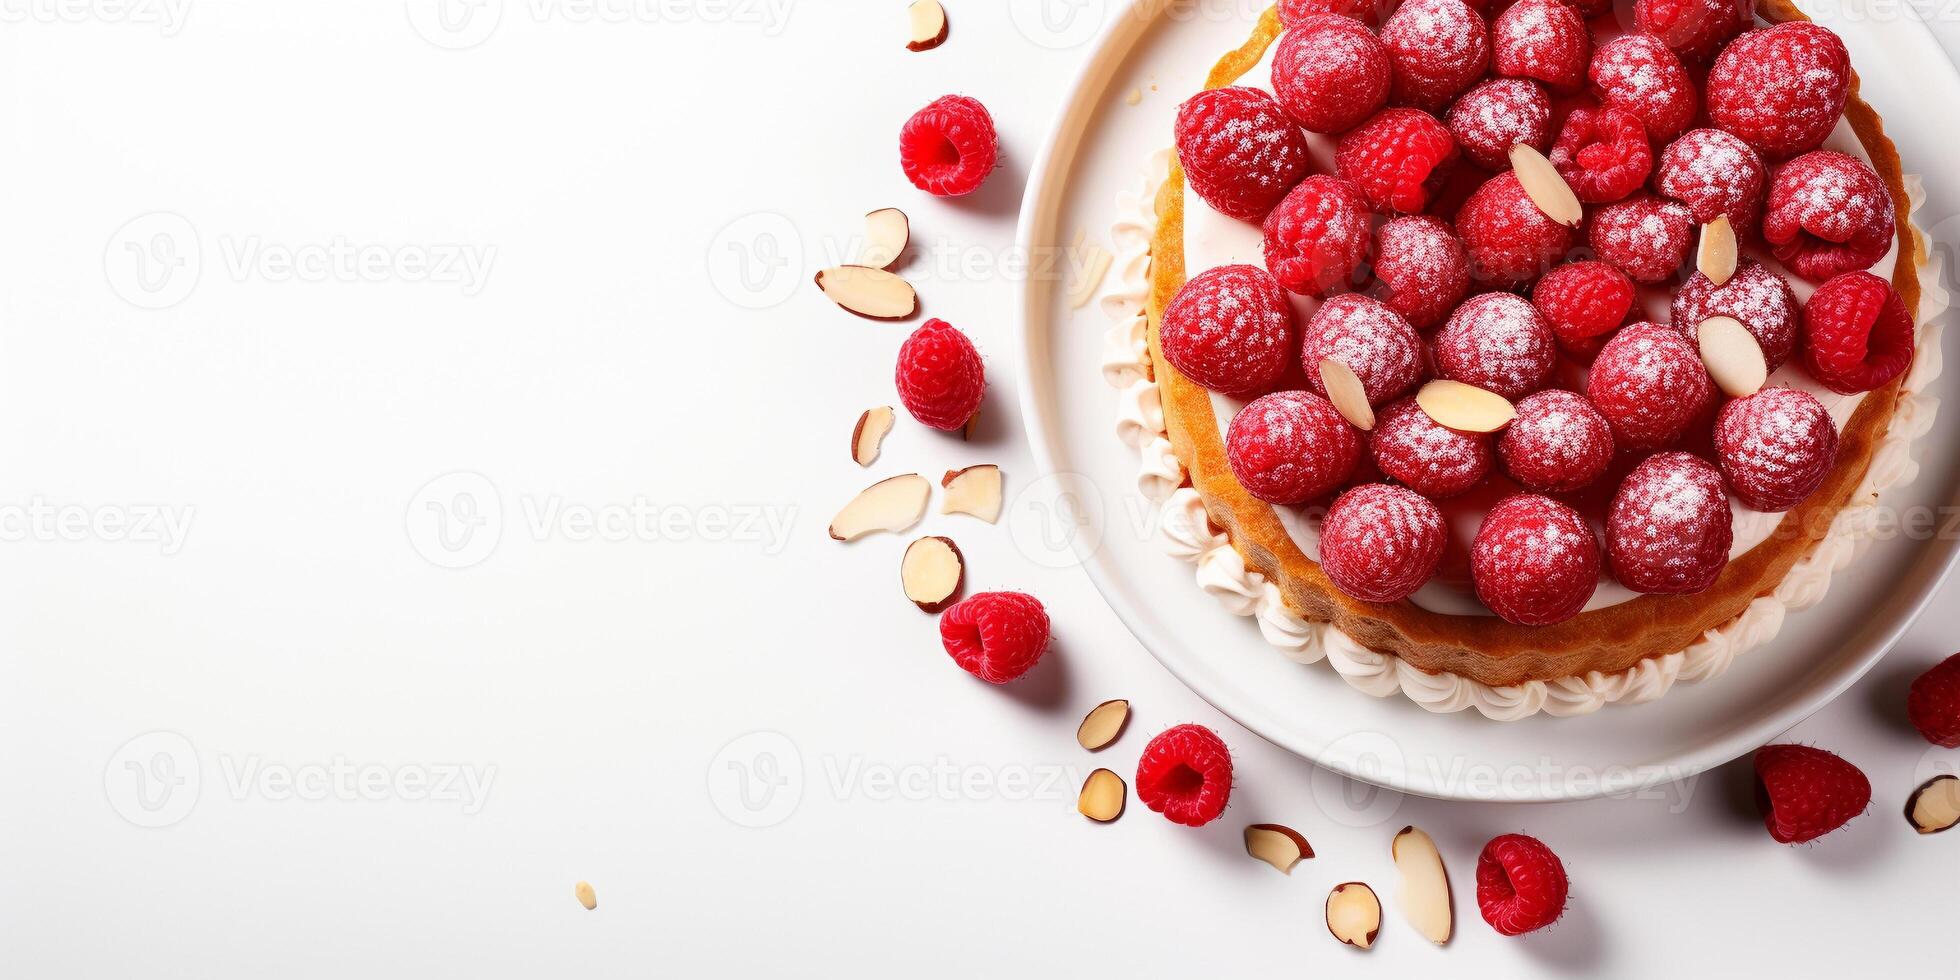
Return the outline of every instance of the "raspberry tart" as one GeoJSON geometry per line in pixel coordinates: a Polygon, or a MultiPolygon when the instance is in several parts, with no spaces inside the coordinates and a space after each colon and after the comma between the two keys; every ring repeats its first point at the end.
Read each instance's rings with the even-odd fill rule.
{"type": "Polygon", "coordinates": [[[1778,0],[1733,23],[1673,17],[1668,6],[1529,0],[1490,8],[1461,0],[1404,0],[1349,16],[1310,4],[1267,10],[1179,112],[1171,149],[1156,154],[1140,188],[1125,198],[1106,378],[1119,389],[1119,434],[1142,452],[1141,490],[1164,505],[1159,533],[1173,554],[1199,564],[1199,581],[1297,662],[1327,662],[1362,691],[1505,720],[1656,699],[1677,681],[1707,679],[1777,633],[1787,613],[1814,604],[1872,531],[1877,493],[1912,479],[1911,443],[1932,426],[1941,293],[1910,220],[1919,198],[1835,34],[1778,0]]]}

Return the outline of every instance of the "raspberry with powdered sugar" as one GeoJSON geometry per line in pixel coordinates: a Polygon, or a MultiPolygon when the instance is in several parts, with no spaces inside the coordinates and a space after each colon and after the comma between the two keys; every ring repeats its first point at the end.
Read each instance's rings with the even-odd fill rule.
{"type": "Polygon", "coordinates": [[[1383,473],[1431,499],[1442,499],[1460,494],[1478,485],[1490,471],[1492,459],[1491,441],[1488,435],[1460,432],[1446,428],[1431,419],[1412,398],[1401,399],[1380,410],[1370,442],[1375,462],[1383,473]]]}
{"type": "Polygon", "coordinates": [[[1601,349],[1588,374],[1585,395],[1610,423],[1616,443],[1623,449],[1653,450],[1678,442],[1696,419],[1711,407],[1715,400],[1715,389],[1695,347],[1670,326],[1642,322],[1623,327],[1601,349]]]}
{"type": "Polygon", "coordinates": [[[1686,132],[1664,149],[1655,172],[1655,187],[1661,194],[1687,207],[1692,219],[1700,225],[1721,216],[1727,216],[1739,233],[1756,226],[1768,174],[1758,154],[1742,140],[1721,130],[1703,128],[1686,132]]]}
{"type": "Polygon", "coordinates": [[[1629,111],[1641,119],[1649,137],[1656,141],[1670,140],[1690,127],[1699,109],[1694,83],[1679,58],[1654,36],[1642,34],[1625,34],[1602,43],[1595,52],[1588,70],[1592,91],[1601,105],[1629,111]]]}
{"type": "Polygon", "coordinates": [[[1805,500],[1821,486],[1835,462],[1839,439],[1832,417],[1817,398],[1805,391],[1784,387],[1772,387],[1727,403],[1717,417],[1714,435],[1718,463],[1731,491],[1744,503],[1758,511],[1777,512],[1788,510],[1805,500]]]}
{"type": "Polygon", "coordinates": [[[1355,467],[1361,446],[1356,429],[1324,398],[1307,391],[1285,391],[1268,394],[1248,404],[1233,417],[1226,436],[1227,462],[1234,475],[1254,497],[1275,504],[1302,504],[1317,499],[1345,482],[1355,467]]]}
{"type": "Polygon", "coordinates": [[[1349,180],[1318,173],[1305,179],[1268,215],[1263,225],[1263,250],[1267,267],[1282,286],[1296,293],[1317,297],[1345,291],[1363,285],[1362,271],[1371,241],[1371,211],[1361,192],[1349,180]]]}
{"type": "Polygon", "coordinates": [[[1709,588],[1727,565],[1733,537],[1733,518],[1721,473],[1714,465],[1688,452],[1668,452],[1649,457],[1633,469],[1622,483],[1609,508],[1606,527],[1607,553],[1615,578],[1632,591],[1651,594],[1694,594],[1709,588]]]}
{"type": "Polygon", "coordinates": [[[1408,322],[1381,301],[1356,294],[1344,294],[1325,301],[1302,331],[1301,359],[1311,390],[1326,398],[1318,367],[1321,359],[1331,359],[1348,366],[1360,380],[1371,404],[1378,405],[1407,393],[1420,379],[1422,371],[1422,338],[1408,322]]]}
{"type": "Polygon", "coordinates": [[[1435,326],[1458,304],[1469,289],[1470,269],[1467,249],[1443,220],[1429,215],[1410,215],[1389,220],[1377,232],[1374,240],[1373,263],[1377,283],[1373,293],[1420,331],[1435,326]]]}
{"type": "Polygon", "coordinates": [[[1768,371],[1774,371],[1787,361],[1796,348],[1802,308],[1793,290],[1783,277],[1756,260],[1743,259],[1727,283],[1719,287],[1699,272],[1689,278],[1671,301],[1671,322],[1692,342],[1696,342],[1698,325],[1713,316],[1728,316],[1742,323],[1762,349],[1768,371]]]}
{"type": "Polygon", "coordinates": [[[1439,375],[1487,390],[1513,401],[1546,385],[1558,358],[1555,339],[1548,322],[1530,302],[1510,293],[1484,293],[1465,301],[1436,335],[1434,352],[1439,375]]]}
{"type": "Polygon", "coordinates": [[[1392,64],[1391,102],[1436,111],[1441,109],[1483,75],[1489,62],[1490,44],[1484,17],[1460,0],[1405,0],[1384,23],[1379,36],[1392,64]]]}
{"type": "Polygon", "coordinates": [[[1492,171],[1509,169],[1508,153],[1513,146],[1526,145],[1543,152],[1549,148],[1552,138],[1550,100],[1543,87],[1528,79],[1501,78],[1484,81],[1467,92],[1449,108],[1446,123],[1464,155],[1479,166],[1492,171]]]}
{"type": "Polygon", "coordinates": [[[1349,17],[1330,14],[1310,17],[1292,26],[1281,38],[1274,53],[1271,77],[1274,91],[1285,113],[1302,128],[1319,133],[1340,133],[1358,124],[1382,105],[1390,92],[1391,59],[1381,40],[1363,24],[1349,17]]]}
{"type": "Polygon", "coordinates": [[[1686,208],[1677,203],[1643,192],[1594,210],[1588,225],[1588,241],[1601,259],[1616,266],[1637,282],[1651,285],[1663,283],[1677,275],[1686,261],[1693,238],[1693,223],[1686,208]]]}
{"type": "Polygon", "coordinates": [[[1487,513],[1471,548],[1471,571],[1476,594],[1496,615],[1511,623],[1529,626],[1553,625],[1578,615],[1597,588],[1601,559],[1593,529],[1575,509],[1548,497],[1521,493],[1503,500],[1487,513]]]}
{"type": "Polygon", "coordinates": [[[1778,259],[1803,278],[1819,283],[1841,273],[1869,268],[1891,250],[1895,231],[1894,202],[1884,182],[1871,167],[1852,156],[1832,150],[1815,150],[1784,163],[1772,175],[1762,232],[1778,259]]]}
{"type": "Polygon", "coordinates": [[[1382,603],[1398,602],[1416,591],[1434,574],[1447,543],[1447,527],[1439,509],[1430,500],[1407,488],[1375,483],[1356,487],[1338,496],[1321,525],[1320,565],[1341,592],[1364,601],[1382,603]]]}
{"type": "Polygon", "coordinates": [[[1592,404],[1576,393],[1557,389],[1536,392],[1516,404],[1517,418],[1503,433],[1497,447],[1506,471],[1521,485],[1543,493],[1568,493],[1589,486],[1606,473],[1613,459],[1614,443],[1608,421],[1592,404]]]}
{"type": "Polygon", "coordinates": [[[1585,82],[1592,41],[1584,20],[1577,11],[1560,0],[1517,0],[1493,19],[1489,30],[1493,69],[1499,76],[1535,79],[1561,91],[1575,91],[1585,82]]]}
{"type": "Polygon", "coordinates": [[[1271,96],[1258,89],[1235,86],[1201,92],[1180,106],[1174,130],[1178,159],[1193,190],[1208,204],[1226,215],[1258,222],[1311,170],[1308,143],[1271,96]]]}

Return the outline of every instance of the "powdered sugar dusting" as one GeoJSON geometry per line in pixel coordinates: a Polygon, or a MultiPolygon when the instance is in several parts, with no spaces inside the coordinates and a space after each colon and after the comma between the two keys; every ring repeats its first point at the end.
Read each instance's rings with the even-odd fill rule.
{"type": "Polygon", "coordinates": [[[1748,507],[1767,512],[1785,511],[1807,498],[1821,485],[1836,460],[1839,438],[1834,422],[1819,400],[1809,393],[1785,387],[1772,387],[1725,405],[1717,420],[1715,435],[1718,463],[1732,490],[1748,507]]]}
{"type": "Polygon", "coordinates": [[[1671,322],[1689,340],[1698,343],[1698,325],[1713,316],[1728,316],[1742,323],[1762,348],[1768,369],[1773,371],[1787,361],[1795,349],[1801,312],[1796,295],[1785,278],[1755,260],[1744,259],[1728,282],[1718,287],[1697,271],[1676,294],[1671,305],[1671,322]]]}
{"type": "Polygon", "coordinates": [[[1630,589],[1646,593],[1692,594],[1708,588],[1726,565],[1733,536],[1733,518],[1720,472],[1709,462],[1686,452],[1669,452],[1647,458],[1630,473],[1613,499],[1607,519],[1607,551],[1615,576],[1630,589]]]}
{"type": "Polygon", "coordinates": [[[1556,341],[1549,324],[1532,303],[1510,293],[1487,293],[1472,297],[1458,308],[1436,337],[1435,351],[1438,370],[1441,376],[1491,391],[1513,401],[1545,385],[1551,374],[1557,358],[1556,341]]]}
{"type": "Polygon", "coordinates": [[[1508,153],[1513,145],[1524,144],[1544,152],[1552,140],[1550,100],[1542,87],[1534,81],[1518,78],[1499,78],[1482,82],[1463,95],[1449,110],[1446,123],[1467,157],[1486,169],[1501,171],[1510,168],[1508,153]]]}
{"type": "Polygon", "coordinates": [[[1491,467],[1491,452],[1489,436],[1456,432],[1434,422],[1410,397],[1393,403],[1380,411],[1371,442],[1375,461],[1383,473],[1436,500],[1459,494],[1479,484],[1491,467]]]}
{"type": "Polygon", "coordinates": [[[1316,366],[1323,358],[1335,360],[1351,368],[1361,381],[1371,404],[1377,405],[1407,393],[1420,379],[1422,338],[1406,320],[1380,301],[1356,294],[1344,294],[1328,299],[1304,328],[1301,359],[1311,387],[1317,394],[1326,395],[1316,366]]]}

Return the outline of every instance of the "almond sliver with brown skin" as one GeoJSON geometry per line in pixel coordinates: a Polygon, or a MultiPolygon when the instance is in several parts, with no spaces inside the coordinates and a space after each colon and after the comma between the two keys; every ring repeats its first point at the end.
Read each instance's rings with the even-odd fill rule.
{"type": "Polygon", "coordinates": [[[1501,430],[1516,418],[1516,411],[1510,402],[1499,395],[1477,387],[1450,380],[1435,380],[1425,385],[1416,396],[1418,406],[1437,424],[1460,432],[1487,433],[1501,430]]]}
{"type": "Polygon", "coordinates": [[[1583,220],[1583,207],[1572,190],[1550,161],[1541,153],[1529,145],[1519,144],[1512,147],[1509,154],[1515,175],[1526,195],[1547,218],[1569,227],[1577,227],[1583,220]]]}
{"type": "Polygon", "coordinates": [[[910,284],[890,272],[865,266],[847,265],[823,270],[816,273],[815,282],[828,298],[845,310],[865,318],[877,320],[899,320],[913,315],[917,309],[916,293],[910,284]]]}
{"type": "Polygon", "coordinates": [[[1129,701],[1120,699],[1102,702],[1088,713],[1078,727],[1078,745],[1089,751],[1097,751],[1113,743],[1121,735],[1129,716],[1129,701]]]}
{"type": "Polygon", "coordinates": [[[863,490],[839,512],[829,527],[829,534],[834,540],[849,541],[877,531],[899,532],[909,529],[923,517],[930,494],[930,483],[918,474],[907,474],[882,481],[863,490]]]}
{"type": "Polygon", "coordinates": [[[1372,431],[1376,420],[1363,383],[1352,369],[1344,363],[1330,358],[1322,358],[1319,364],[1319,375],[1329,400],[1340,414],[1352,424],[1365,431],[1372,431]]]}
{"type": "Polygon", "coordinates": [[[1119,775],[1108,769],[1100,768],[1093,771],[1083,785],[1078,802],[1078,810],[1085,816],[1098,822],[1106,823],[1117,819],[1125,808],[1127,786],[1119,775]]]}

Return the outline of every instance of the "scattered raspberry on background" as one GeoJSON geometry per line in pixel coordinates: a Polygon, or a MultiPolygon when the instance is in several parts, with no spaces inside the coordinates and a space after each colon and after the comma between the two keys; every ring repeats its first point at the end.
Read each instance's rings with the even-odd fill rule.
{"type": "Polygon", "coordinates": [[[1407,393],[1422,377],[1423,339],[1409,323],[1382,302],[1357,294],[1342,294],[1323,303],[1302,331],[1301,363],[1312,391],[1323,397],[1328,396],[1318,372],[1321,359],[1336,360],[1353,370],[1363,385],[1370,404],[1378,405],[1407,393]]]}
{"type": "Polygon", "coordinates": [[[1470,271],[1468,252],[1446,222],[1430,215],[1411,215],[1394,218],[1377,229],[1372,256],[1376,284],[1373,293],[1418,330],[1427,330],[1441,321],[1462,299],[1469,289],[1470,271]]]}
{"type": "Polygon", "coordinates": [[[1307,18],[1291,26],[1279,39],[1273,56],[1271,78],[1274,91],[1286,114],[1302,128],[1319,133],[1338,133],[1355,126],[1384,104],[1390,90],[1391,59],[1381,40],[1361,22],[1349,17],[1331,14],[1307,18]]]}
{"type": "Polygon", "coordinates": [[[1588,240],[1599,257],[1619,268],[1637,282],[1651,285],[1664,283],[1678,274],[1687,260],[1694,235],[1694,226],[1686,207],[1642,191],[1623,200],[1601,206],[1593,211],[1588,226],[1588,240]]]}
{"type": "Polygon", "coordinates": [[[1504,431],[1498,442],[1498,452],[1507,472],[1521,485],[1540,493],[1568,493],[1589,486],[1605,474],[1613,460],[1614,444],[1609,424],[1593,405],[1574,392],[1554,389],[1537,392],[1516,403],[1517,417],[1504,431]]]}
{"type": "Polygon", "coordinates": [[[1510,168],[1508,156],[1511,147],[1524,143],[1543,153],[1549,148],[1552,138],[1550,99],[1542,86],[1528,79],[1500,78],[1484,81],[1468,91],[1451,106],[1446,117],[1446,123],[1464,155],[1479,166],[1492,171],[1502,171],[1510,168]]]}
{"type": "Polygon", "coordinates": [[[1642,322],[1626,326],[1612,336],[1598,354],[1587,377],[1586,396],[1610,423],[1616,443],[1621,449],[1644,450],[1660,449],[1679,441],[1693,422],[1710,408],[1715,400],[1714,386],[1700,358],[1698,348],[1670,326],[1642,322]]]}
{"type": "Polygon", "coordinates": [[[1258,222],[1312,169],[1306,139],[1271,96],[1258,89],[1234,86],[1200,92],[1180,107],[1174,128],[1178,160],[1193,190],[1209,205],[1225,215],[1258,222]]]}
{"type": "Polygon", "coordinates": [[[1876,389],[1903,374],[1912,361],[1916,344],[1914,322],[1902,299],[1886,280],[1867,272],[1850,272],[1829,279],[1814,292],[1803,310],[1803,346],[1808,372],[1830,390],[1844,395],[1876,389]]]}
{"type": "Polygon", "coordinates": [[[1486,293],[1471,297],[1460,306],[1434,338],[1434,353],[1439,376],[1491,391],[1513,401],[1546,385],[1557,362],[1557,349],[1550,325],[1532,304],[1511,293],[1486,293]]]}
{"type": "Polygon", "coordinates": [[[1490,25],[1489,38],[1493,71],[1500,76],[1535,79],[1561,91],[1575,91],[1585,82],[1591,47],[1590,33],[1580,13],[1560,0],[1518,0],[1497,15],[1490,25]]]}
{"type": "Polygon", "coordinates": [[[1471,557],[1473,580],[1477,597],[1499,617],[1518,626],[1546,626],[1565,621],[1579,614],[1597,587],[1601,556],[1592,528],[1576,510],[1549,497],[1519,493],[1500,502],[1487,513],[1473,543],[1471,557]]]}
{"type": "Polygon", "coordinates": [[[1380,37],[1393,65],[1390,97],[1394,103],[1438,112],[1483,75],[1489,61],[1489,39],[1484,17],[1460,0],[1405,0],[1382,25],[1380,37]]]}
{"type": "Polygon", "coordinates": [[[1292,305],[1276,280],[1260,267],[1240,264],[1213,268],[1187,281],[1166,308],[1160,326],[1160,340],[1166,360],[1204,389],[1236,396],[1253,396],[1270,390],[1284,372],[1293,351],[1294,326],[1292,305]]]}
{"type": "Polygon", "coordinates": [[[1542,841],[1520,834],[1506,834],[1489,841],[1480,853],[1476,871],[1478,907],[1484,920],[1502,935],[1516,936],[1549,926],[1562,915],[1568,895],[1568,881],[1562,862],[1542,841]]]}
{"type": "Polygon", "coordinates": [[[900,136],[901,166],[909,180],[919,189],[940,197],[960,196],[977,190],[997,165],[997,133],[991,116],[981,103],[969,97],[948,94],[913,115],[903,126],[900,136]]]}
{"type": "Polygon", "coordinates": [[[1588,71],[1592,91],[1602,106],[1622,109],[1637,115],[1652,140],[1667,141],[1689,128],[1700,108],[1693,80],[1679,58],[1658,39],[1646,34],[1625,34],[1602,43],[1594,54],[1588,71]]]}
{"type": "Polygon", "coordinates": [[[1304,295],[1321,297],[1359,287],[1371,239],[1371,211],[1363,195],[1349,180],[1318,173],[1305,179],[1268,215],[1263,225],[1263,251],[1269,271],[1285,288],[1304,295]]]}
{"type": "Polygon", "coordinates": [[[1868,809],[1871,793],[1869,779],[1855,766],[1829,751],[1805,745],[1779,744],[1761,747],[1755,755],[1757,802],[1770,836],[1780,844],[1808,843],[1842,826],[1868,809]]]}
{"type": "Polygon", "coordinates": [[[1694,129],[1683,134],[1663,151],[1655,172],[1655,187],[1661,194],[1686,206],[1696,224],[1705,224],[1724,214],[1740,235],[1756,227],[1768,174],[1756,152],[1739,138],[1717,129],[1694,129]]]}
{"type": "Polygon", "coordinates": [[[1581,342],[1594,338],[1602,338],[1623,324],[1632,310],[1637,294],[1633,282],[1616,268],[1604,262],[1588,260],[1558,266],[1547,273],[1533,288],[1532,301],[1561,342],[1585,346],[1581,342]]]}
{"type": "Polygon", "coordinates": [[[984,366],[975,347],[961,331],[938,319],[928,319],[900,346],[894,381],[901,401],[913,418],[931,428],[950,431],[961,429],[979,409],[985,390],[984,366]]]}
{"type": "Polygon", "coordinates": [[[1201,826],[1219,817],[1227,807],[1232,787],[1233,769],[1229,747],[1209,728],[1194,724],[1181,724],[1159,733],[1145,746],[1137,767],[1135,788],[1139,798],[1149,809],[1162,814],[1172,822],[1191,827],[1201,826]]]}
{"type": "Polygon", "coordinates": [[[1786,362],[1795,350],[1801,321],[1799,300],[1785,278],[1755,260],[1743,259],[1728,282],[1719,287],[1697,271],[1677,292],[1671,304],[1671,321],[1684,336],[1699,346],[1698,326],[1713,316],[1727,316],[1737,320],[1751,333],[1764,353],[1767,368],[1772,372],[1786,362]]]}
{"type": "Polygon", "coordinates": [[[1344,593],[1363,602],[1397,603],[1420,588],[1436,571],[1449,533],[1441,512],[1430,500],[1407,488],[1375,483],[1348,490],[1335,501],[1321,525],[1320,565],[1334,585],[1344,593]]]}
{"type": "Polygon", "coordinates": [[[1573,242],[1573,230],[1547,217],[1527,196],[1514,173],[1506,172],[1496,175],[1479,187],[1465,202],[1456,217],[1457,232],[1470,254],[1473,278],[1480,283],[1497,287],[1525,286],[1565,257],[1573,242]]]}
{"type": "Polygon", "coordinates": [[[1707,111],[1716,126],[1739,137],[1767,157],[1791,156],[1818,147],[1836,127],[1848,99],[1851,71],[1848,53],[1836,33],[1810,22],[1788,22],[1744,33],[1719,54],[1707,78],[1707,111]]]}
{"type": "Polygon", "coordinates": [[[1337,173],[1355,184],[1375,210],[1418,214],[1426,208],[1434,191],[1451,174],[1458,152],[1453,138],[1440,121],[1420,109],[1392,108],[1382,110],[1338,139],[1335,157],[1337,173]]]}
{"type": "Polygon", "coordinates": [[[1319,498],[1347,480],[1360,456],[1361,443],[1356,430],[1326,399],[1307,391],[1282,391],[1263,396],[1242,408],[1232,419],[1226,437],[1227,462],[1236,477],[1254,497],[1270,503],[1288,505],[1305,503],[1319,498]]]}
{"type": "Polygon", "coordinates": [[[1609,107],[1597,110],[1576,107],[1569,115],[1548,158],[1582,203],[1602,203],[1618,201],[1644,186],[1654,160],[1641,119],[1622,109],[1609,107]]]}
{"type": "Polygon", "coordinates": [[[1689,61],[1704,62],[1753,22],[1753,0],[1635,0],[1635,21],[1640,31],[1660,39],[1670,49],[1689,61]]]}
{"type": "Polygon", "coordinates": [[[1022,676],[1040,660],[1050,643],[1050,621],[1041,603],[1031,595],[1015,592],[988,592],[972,595],[942,612],[939,623],[942,642],[949,655],[961,668],[989,683],[1004,684],[1022,676]]]}
{"type": "Polygon", "coordinates": [[[1733,517],[1721,474],[1714,465],[1688,452],[1665,452],[1646,458],[1628,474],[1611,502],[1606,525],[1607,554],[1615,577],[1631,591],[1652,594],[1693,594],[1706,590],[1726,567],[1733,538],[1733,517]]]}
{"type": "Polygon", "coordinates": [[[1382,18],[1394,4],[1394,0],[1279,0],[1278,7],[1282,23],[1288,25],[1299,24],[1316,15],[1335,14],[1350,17],[1372,26],[1379,23],[1382,18]]]}
{"type": "Polygon", "coordinates": [[[1776,257],[1798,275],[1817,283],[1840,273],[1869,268],[1891,250],[1895,235],[1895,204],[1882,178],[1862,161],[1837,151],[1816,150],[1783,163],[1772,175],[1761,231],[1776,257]]]}
{"type": "Polygon", "coordinates": [[[1796,506],[1819,488],[1835,463],[1839,438],[1830,414],[1813,394],[1791,388],[1771,387],[1726,403],[1717,417],[1714,434],[1717,461],[1731,491],[1747,506],[1763,512],[1781,512],[1796,506]]]}
{"type": "Polygon", "coordinates": [[[1907,708],[1909,720],[1928,742],[1949,749],[1960,748],[1960,655],[1954,655],[1929,669],[1914,680],[1908,692],[1907,708]]]}
{"type": "Polygon", "coordinates": [[[1478,485],[1490,471],[1492,459],[1491,438],[1487,435],[1454,431],[1434,422],[1410,396],[1380,409],[1369,443],[1376,464],[1383,474],[1405,484],[1418,493],[1435,501],[1458,495],[1478,485]]]}

